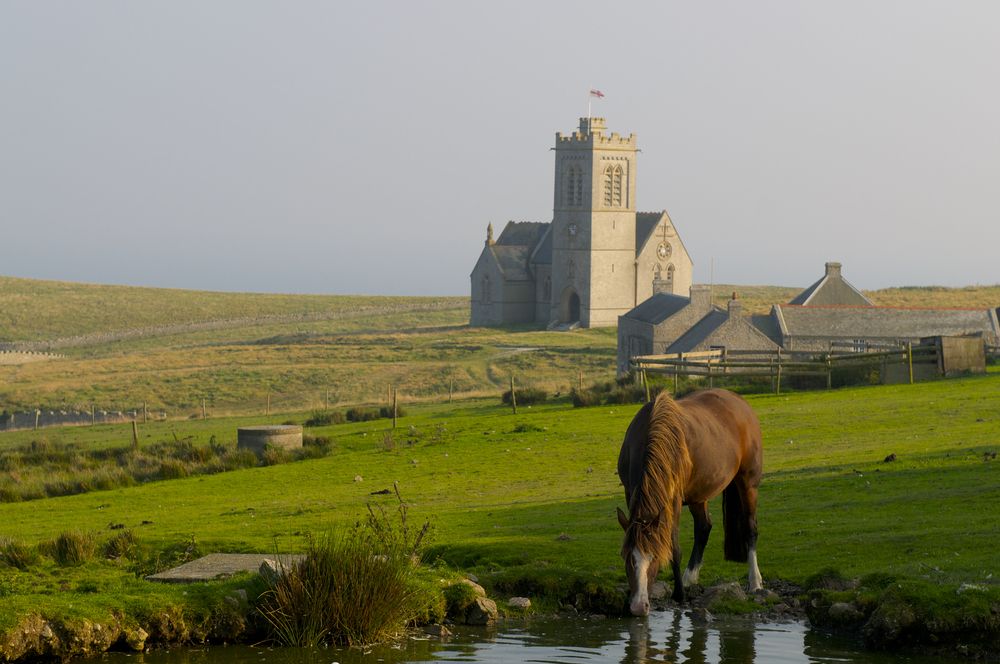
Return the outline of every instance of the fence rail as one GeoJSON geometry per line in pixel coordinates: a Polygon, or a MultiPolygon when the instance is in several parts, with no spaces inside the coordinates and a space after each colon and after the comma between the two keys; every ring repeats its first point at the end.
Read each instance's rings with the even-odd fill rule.
{"type": "Polygon", "coordinates": [[[906,365],[908,382],[914,382],[914,365],[929,365],[940,366],[940,351],[936,345],[907,345],[902,347],[884,346],[869,346],[883,349],[860,352],[838,351],[819,353],[814,351],[756,350],[729,350],[723,349],[685,353],[639,356],[631,358],[630,366],[644,380],[647,373],[666,374],[674,377],[675,391],[679,376],[707,377],[711,386],[715,377],[769,377],[772,382],[772,392],[780,393],[782,379],[794,376],[825,377],[827,389],[832,387],[834,371],[844,368],[878,368],[884,378],[888,366],[906,365]]]}

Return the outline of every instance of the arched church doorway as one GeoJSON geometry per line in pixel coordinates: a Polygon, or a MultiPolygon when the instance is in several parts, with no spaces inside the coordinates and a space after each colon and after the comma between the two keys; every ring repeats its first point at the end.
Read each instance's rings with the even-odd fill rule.
{"type": "Polygon", "coordinates": [[[569,287],[564,291],[561,299],[560,312],[560,322],[565,323],[570,323],[580,321],[580,311],[581,305],[579,296],[573,288],[569,287]]]}

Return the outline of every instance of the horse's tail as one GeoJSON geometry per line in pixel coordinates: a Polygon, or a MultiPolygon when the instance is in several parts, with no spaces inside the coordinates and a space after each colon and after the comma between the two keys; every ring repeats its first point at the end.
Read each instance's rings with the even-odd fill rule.
{"type": "Polygon", "coordinates": [[[743,479],[738,474],[724,490],[722,503],[724,531],[724,556],[726,560],[737,562],[747,562],[752,536],[750,524],[750,517],[744,497],[743,479]]]}

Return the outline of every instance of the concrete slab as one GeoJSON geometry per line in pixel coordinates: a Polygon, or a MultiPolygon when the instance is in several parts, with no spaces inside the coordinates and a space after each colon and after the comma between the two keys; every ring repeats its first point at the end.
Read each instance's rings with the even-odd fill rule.
{"type": "Polygon", "coordinates": [[[238,554],[217,553],[208,555],[175,568],[145,577],[149,581],[168,583],[192,583],[223,579],[243,571],[257,572],[265,559],[276,560],[284,566],[289,566],[304,558],[304,554],[238,554]]]}

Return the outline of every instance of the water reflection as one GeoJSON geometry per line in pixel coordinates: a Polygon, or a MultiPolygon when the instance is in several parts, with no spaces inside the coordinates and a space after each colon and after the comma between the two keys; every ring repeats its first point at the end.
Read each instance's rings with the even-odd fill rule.
{"type": "MultiPolygon", "coordinates": [[[[668,663],[710,664],[775,664],[883,663],[900,661],[893,656],[862,651],[860,645],[807,630],[801,623],[757,624],[743,617],[709,620],[693,612],[669,611],[652,613],[647,619],[541,618],[503,625],[496,631],[460,627],[449,639],[412,637],[400,643],[368,649],[274,649],[239,646],[163,651],[134,655],[114,653],[95,660],[110,664],[355,664],[421,662],[434,661],[491,663],[530,662],[542,664],[610,662],[624,664],[668,663]]],[[[942,663],[942,658],[907,657],[910,664],[942,663]]]]}

